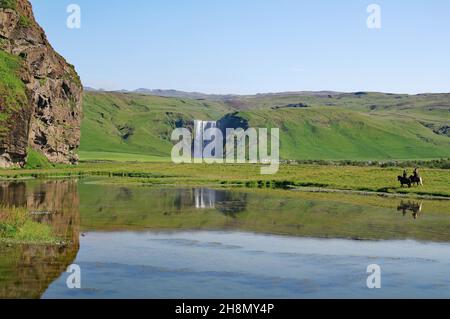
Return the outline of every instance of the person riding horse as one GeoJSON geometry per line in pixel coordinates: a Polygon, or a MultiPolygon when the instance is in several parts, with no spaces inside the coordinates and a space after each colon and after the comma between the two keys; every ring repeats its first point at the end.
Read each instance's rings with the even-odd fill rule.
{"type": "Polygon", "coordinates": [[[423,181],[420,175],[419,170],[418,168],[415,168],[413,174],[410,179],[413,184],[417,184],[417,186],[422,185],[423,185],[423,181]]]}
{"type": "Polygon", "coordinates": [[[409,178],[406,170],[404,170],[403,175],[404,176],[398,176],[398,180],[400,183],[402,188],[405,185],[409,187],[410,188],[412,184],[411,178],[409,178]]]}
{"type": "Polygon", "coordinates": [[[410,187],[414,184],[417,184],[417,186],[422,185],[423,185],[423,181],[419,173],[419,172],[418,168],[415,168],[413,173],[414,174],[409,177],[408,178],[408,174],[406,170],[403,171],[403,175],[402,176],[398,176],[398,180],[401,184],[402,188],[405,185],[409,187],[410,187]]]}

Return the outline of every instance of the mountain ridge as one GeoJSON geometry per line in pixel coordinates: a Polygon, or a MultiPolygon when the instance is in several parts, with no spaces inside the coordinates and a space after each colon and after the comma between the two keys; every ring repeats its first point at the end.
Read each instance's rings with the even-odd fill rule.
{"type": "Polygon", "coordinates": [[[348,92],[328,90],[308,91],[290,91],[268,92],[262,92],[251,94],[236,94],[232,93],[226,94],[210,93],[206,93],[194,91],[188,91],[173,89],[156,89],[140,88],[132,90],[123,89],[117,90],[106,90],[101,88],[99,89],[87,86],[85,85],[84,90],[90,92],[106,92],[129,93],[133,93],[169,97],[203,98],[218,99],[224,99],[244,97],[276,96],[289,96],[293,95],[300,96],[298,95],[311,96],[320,96],[324,97],[344,95],[352,95],[377,94],[381,94],[395,96],[421,96],[444,95],[450,95],[450,92],[430,93],[425,92],[413,94],[376,91],[354,91],[348,92]]]}

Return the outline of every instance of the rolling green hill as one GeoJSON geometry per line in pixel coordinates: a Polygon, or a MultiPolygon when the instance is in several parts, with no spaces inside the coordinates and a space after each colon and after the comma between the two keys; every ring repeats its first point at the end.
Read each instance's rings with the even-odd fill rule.
{"type": "Polygon", "coordinates": [[[134,94],[112,93],[86,93],[84,101],[84,119],[82,123],[82,134],[80,152],[81,160],[96,160],[94,159],[143,161],[150,160],[168,160],[172,146],[170,138],[173,129],[178,126],[194,119],[214,120],[231,111],[231,108],[222,103],[210,101],[189,100],[134,94]]]}
{"type": "Polygon", "coordinates": [[[431,159],[450,156],[450,94],[434,94],[413,96],[377,93],[337,93],[333,92],[264,94],[252,96],[233,96],[192,99],[180,97],[168,97],[131,93],[86,92],[84,107],[85,117],[82,126],[82,136],[80,154],[82,160],[118,160],[143,161],[168,160],[172,145],[169,139],[173,128],[181,125],[188,126],[193,119],[218,120],[231,113],[245,121],[252,127],[279,127],[281,138],[281,155],[283,159],[346,160],[431,159]]]}

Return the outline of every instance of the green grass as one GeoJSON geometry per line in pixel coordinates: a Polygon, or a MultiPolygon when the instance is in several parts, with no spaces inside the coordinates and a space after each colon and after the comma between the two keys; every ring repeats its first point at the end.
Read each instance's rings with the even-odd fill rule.
{"type": "Polygon", "coordinates": [[[29,243],[36,244],[53,243],[57,241],[57,239],[53,234],[51,227],[48,225],[38,223],[32,220],[25,208],[12,208],[0,207],[0,242],[19,243],[29,243]]]}
{"type": "MultiPolygon", "coordinates": [[[[450,197],[450,171],[439,169],[422,169],[421,174],[424,180],[424,187],[401,188],[397,180],[397,176],[402,174],[403,168],[388,167],[390,168],[343,166],[306,165],[281,165],[278,173],[274,175],[260,175],[260,165],[240,164],[217,165],[189,164],[177,165],[167,162],[156,162],[152,163],[83,163],[76,167],[70,167],[35,170],[0,170],[0,178],[47,178],[65,176],[106,176],[112,178],[101,181],[105,183],[158,185],[178,186],[192,185],[235,186],[263,188],[265,187],[276,188],[288,186],[320,188],[328,190],[343,190],[369,192],[378,192],[392,194],[403,194],[417,196],[437,196],[450,197]]],[[[410,167],[409,172],[413,172],[410,167]]]]}
{"type": "MultiPolygon", "coordinates": [[[[81,160],[92,159],[93,154],[97,153],[104,157],[105,154],[118,153],[142,155],[156,157],[169,157],[172,146],[170,138],[176,120],[209,119],[217,119],[229,109],[221,103],[166,98],[138,95],[111,93],[86,93],[84,100],[84,120],[82,124],[82,133],[80,149],[81,160]],[[82,156],[88,154],[88,158],[82,156]]],[[[105,158],[96,158],[101,160],[105,158]]]]}
{"type": "Polygon", "coordinates": [[[175,98],[167,98],[136,94],[106,93],[93,93],[89,92],[85,94],[84,107],[85,118],[82,124],[82,135],[80,153],[82,160],[95,160],[114,159],[127,161],[146,157],[169,158],[172,146],[170,135],[177,121],[186,123],[195,119],[217,120],[232,112],[248,122],[251,127],[280,127],[281,157],[287,160],[409,160],[450,158],[450,136],[436,134],[436,129],[448,123],[448,113],[450,109],[450,95],[442,94],[423,96],[391,95],[378,93],[370,93],[363,95],[355,95],[351,94],[328,98],[296,94],[277,96],[268,95],[236,98],[237,102],[230,103],[218,100],[195,100],[175,98]],[[305,108],[274,108],[279,106],[301,103],[310,106],[305,108]],[[108,153],[114,155],[105,157],[108,153]]]}
{"type": "Polygon", "coordinates": [[[83,161],[102,161],[125,162],[169,162],[171,158],[163,157],[141,154],[118,153],[108,152],[84,151],[79,151],[79,155],[83,161]]]}
{"type": "Polygon", "coordinates": [[[0,8],[8,9],[12,9],[15,10],[17,6],[17,0],[0,0],[0,8]]]}
{"type": "Polygon", "coordinates": [[[52,168],[53,166],[44,155],[40,152],[29,147],[27,150],[27,158],[25,168],[28,169],[41,169],[52,168]]]}
{"type": "Polygon", "coordinates": [[[432,159],[450,156],[450,138],[446,136],[440,136],[412,119],[390,117],[382,118],[346,109],[335,109],[331,111],[324,107],[318,107],[304,110],[289,109],[281,110],[248,111],[243,112],[246,117],[250,118],[249,122],[251,127],[280,127],[280,149],[281,157],[286,159],[359,160],[391,160],[432,159]]]}
{"type": "Polygon", "coordinates": [[[31,26],[32,24],[32,22],[28,17],[21,15],[19,19],[19,24],[21,27],[25,27],[26,28],[31,26]]]}
{"type": "Polygon", "coordinates": [[[21,67],[21,62],[19,58],[11,55],[3,51],[0,51],[0,137],[4,134],[8,132],[8,120],[13,113],[20,111],[22,107],[28,104],[28,101],[24,85],[19,76],[19,71],[21,67]]]}

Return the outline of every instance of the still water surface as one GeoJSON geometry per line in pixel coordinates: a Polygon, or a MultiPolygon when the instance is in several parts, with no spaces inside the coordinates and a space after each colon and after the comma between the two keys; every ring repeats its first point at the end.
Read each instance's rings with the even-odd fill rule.
{"type": "Polygon", "coordinates": [[[64,248],[24,246],[14,247],[0,247],[0,297],[63,298],[368,298],[450,298],[450,203],[444,202],[404,200],[335,195],[295,194],[285,191],[192,188],[184,189],[102,185],[96,180],[61,180],[0,183],[0,198],[2,205],[22,206],[31,212],[46,212],[42,222],[52,224],[56,233],[72,240],[73,245],[64,248]],[[382,267],[382,290],[369,290],[366,285],[367,267],[372,263],[382,267]],[[69,274],[64,271],[70,263],[81,266],[81,289],[68,289],[66,283],[69,274]]]}

